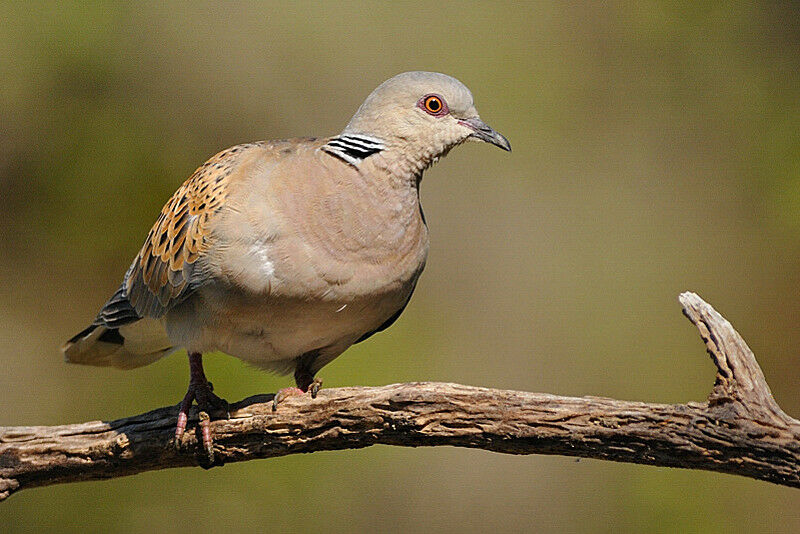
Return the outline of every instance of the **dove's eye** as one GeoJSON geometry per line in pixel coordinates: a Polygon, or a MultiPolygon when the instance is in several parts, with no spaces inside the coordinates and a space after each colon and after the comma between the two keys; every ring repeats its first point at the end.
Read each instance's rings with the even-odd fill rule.
{"type": "Polygon", "coordinates": [[[436,116],[440,116],[445,114],[449,111],[443,98],[437,95],[430,95],[423,97],[420,102],[420,107],[430,114],[436,116]]]}

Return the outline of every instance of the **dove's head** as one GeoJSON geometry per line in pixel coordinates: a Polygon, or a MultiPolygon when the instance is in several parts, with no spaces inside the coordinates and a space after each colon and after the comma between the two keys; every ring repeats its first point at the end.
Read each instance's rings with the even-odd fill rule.
{"type": "Polygon", "coordinates": [[[511,150],[509,141],[482,121],[474,105],[472,95],[468,88],[455,78],[439,73],[416,71],[396,75],[379,86],[367,97],[342,133],[348,135],[364,135],[379,139],[391,150],[403,151],[408,158],[419,161],[423,168],[458,144],[471,139],[487,142],[506,150],[511,150]]]}

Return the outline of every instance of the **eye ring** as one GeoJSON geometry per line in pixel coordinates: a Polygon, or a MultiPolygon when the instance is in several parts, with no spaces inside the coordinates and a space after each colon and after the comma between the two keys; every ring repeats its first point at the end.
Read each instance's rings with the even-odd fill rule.
{"type": "Polygon", "coordinates": [[[427,113],[434,116],[442,116],[447,114],[449,110],[445,101],[440,95],[434,94],[424,96],[417,105],[427,113]]]}

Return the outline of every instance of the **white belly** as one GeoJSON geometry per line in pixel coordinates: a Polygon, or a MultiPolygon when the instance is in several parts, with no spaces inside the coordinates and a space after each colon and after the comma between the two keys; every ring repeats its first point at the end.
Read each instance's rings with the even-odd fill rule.
{"type": "Polygon", "coordinates": [[[220,351],[260,367],[286,372],[290,371],[293,359],[312,351],[318,351],[329,360],[335,358],[365,334],[375,330],[405,305],[416,283],[416,275],[412,280],[392,286],[391,290],[364,297],[348,298],[302,299],[247,293],[217,286],[202,288],[186,302],[173,309],[165,320],[170,340],[192,352],[220,351]]]}

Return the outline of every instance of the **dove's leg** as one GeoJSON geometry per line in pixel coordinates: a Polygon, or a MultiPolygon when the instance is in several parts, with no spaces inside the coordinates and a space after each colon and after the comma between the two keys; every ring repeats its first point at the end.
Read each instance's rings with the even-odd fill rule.
{"type": "Polygon", "coordinates": [[[203,446],[209,457],[213,462],[213,442],[210,427],[210,413],[223,414],[228,415],[228,403],[213,393],[213,386],[206,378],[204,373],[201,354],[192,352],[189,356],[190,372],[190,383],[186,394],[180,405],[175,433],[175,442],[178,446],[185,431],[188,419],[188,413],[193,402],[196,401],[200,411],[199,415],[203,446]]]}

